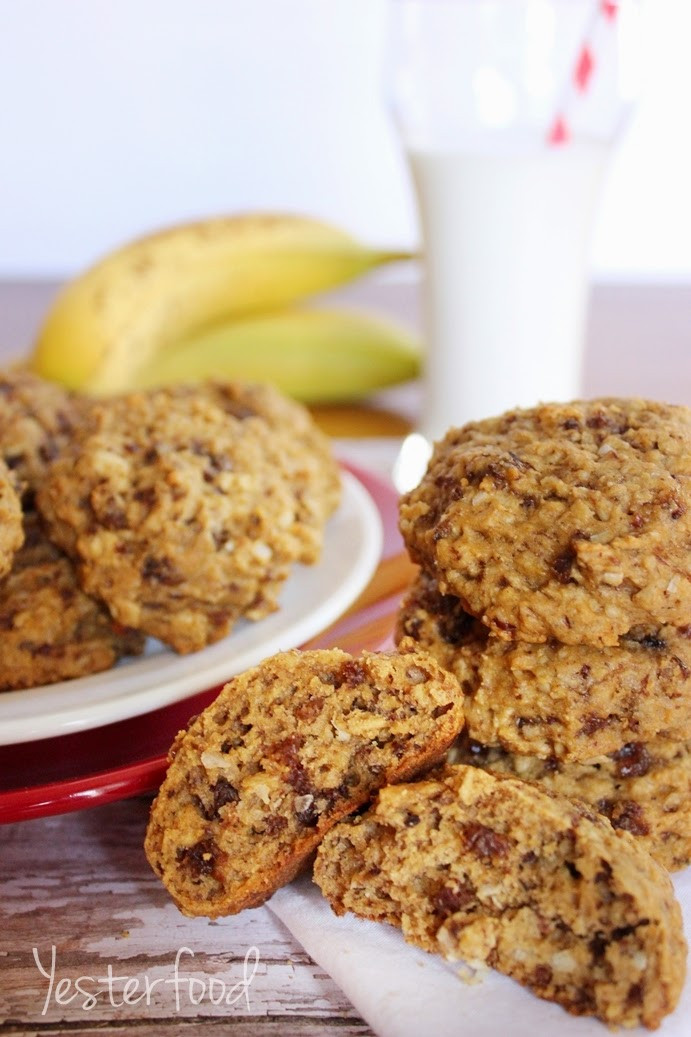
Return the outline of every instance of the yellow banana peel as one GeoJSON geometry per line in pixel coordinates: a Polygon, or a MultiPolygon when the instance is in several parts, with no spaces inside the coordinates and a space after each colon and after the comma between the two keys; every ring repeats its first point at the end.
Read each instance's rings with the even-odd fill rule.
{"type": "Polygon", "coordinates": [[[130,387],[147,388],[177,383],[188,383],[214,377],[252,381],[270,381],[285,393],[306,403],[328,402],[357,399],[374,391],[415,377],[420,371],[420,349],[417,341],[406,329],[391,321],[353,310],[316,308],[289,310],[219,326],[175,348],[159,353],[134,374],[130,387]]]}
{"type": "Polygon", "coordinates": [[[110,254],[67,284],[53,303],[40,330],[28,365],[38,374],[74,389],[98,393],[115,392],[130,386],[135,372],[166,350],[216,324],[283,307],[345,283],[382,264],[412,257],[409,253],[369,248],[330,224],[302,216],[252,213],[183,224],[138,239],[110,254]]]}

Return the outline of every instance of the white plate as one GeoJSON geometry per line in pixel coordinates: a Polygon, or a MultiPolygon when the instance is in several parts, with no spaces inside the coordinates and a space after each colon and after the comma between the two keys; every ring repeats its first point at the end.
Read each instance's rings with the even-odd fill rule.
{"type": "Polygon", "coordinates": [[[0,744],[13,744],[90,729],[148,712],[217,685],[273,653],[300,645],[336,620],[366,586],[381,556],[382,526],[378,509],[360,482],[348,472],[342,472],[343,492],[341,506],[328,522],[321,561],[315,566],[296,566],[282,593],[280,610],[256,623],[240,621],[225,639],[192,655],[180,656],[151,638],[143,657],[126,660],[110,671],[41,687],[0,693],[0,744]]]}

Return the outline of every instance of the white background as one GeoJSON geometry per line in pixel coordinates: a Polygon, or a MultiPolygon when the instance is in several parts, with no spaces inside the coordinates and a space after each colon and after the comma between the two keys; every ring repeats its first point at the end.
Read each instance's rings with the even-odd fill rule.
{"type": "MultiPolygon", "coordinates": [[[[249,209],[304,211],[330,219],[374,242],[413,246],[418,238],[411,186],[384,100],[381,76],[387,0],[0,0],[0,277],[62,275],[73,272],[116,244],[147,229],[198,215],[249,209]]],[[[600,277],[674,279],[691,278],[691,121],[688,110],[691,94],[691,3],[687,0],[649,0],[648,81],[645,96],[614,163],[602,204],[594,251],[595,270],[600,277]]]]}

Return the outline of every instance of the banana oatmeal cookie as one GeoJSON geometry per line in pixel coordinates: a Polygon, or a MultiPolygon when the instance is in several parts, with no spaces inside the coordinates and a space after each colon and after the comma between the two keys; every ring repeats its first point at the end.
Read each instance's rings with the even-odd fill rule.
{"type": "Polygon", "coordinates": [[[80,418],[80,407],[75,397],[56,384],[46,381],[27,371],[17,369],[0,372],[0,455],[15,475],[19,492],[26,498],[31,496],[43,479],[48,466],[65,446],[80,418]]]}
{"type": "Polygon", "coordinates": [[[308,564],[317,560],[321,551],[325,522],[339,504],[341,485],[339,468],[333,456],[329,440],[316,425],[307,409],[298,402],[283,395],[271,385],[235,382],[210,381],[202,386],[203,391],[225,411],[242,420],[252,419],[265,423],[269,431],[266,441],[267,455],[282,473],[296,496],[296,519],[294,530],[301,544],[300,561],[308,564]]]}
{"type": "Polygon", "coordinates": [[[685,407],[632,399],[600,399],[519,410],[452,430],[438,443],[421,484],[401,499],[400,528],[412,558],[437,579],[442,592],[457,595],[466,609],[506,640],[544,642],[552,638],[565,644],[617,646],[619,637],[635,627],[687,624],[691,609],[691,411],[685,407]]]}
{"type": "Polygon", "coordinates": [[[461,692],[455,679],[424,654],[364,654],[356,658],[336,649],[280,653],[230,681],[216,700],[178,736],[171,749],[169,770],[152,808],[145,844],[148,860],[184,914],[216,917],[259,905],[303,868],[325,833],[336,821],[360,807],[384,784],[405,779],[442,759],[463,722],[461,692]]]}
{"type": "Polygon", "coordinates": [[[24,521],[25,541],[15,557],[11,573],[0,582],[0,690],[28,688],[87,675],[109,669],[121,656],[141,654],[145,638],[139,632],[125,628],[115,622],[102,604],[89,598],[79,587],[72,562],[47,540],[35,515],[28,514],[24,521]]]}
{"type": "Polygon", "coordinates": [[[17,483],[11,471],[0,456],[0,578],[10,571],[15,554],[23,542],[22,513],[21,503],[16,488],[17,483]]]}
{"type": "Polygon", "coordinates": [[[630,742],[646,742],[654,738],[691,740],[691,627],[639,627],[620,637],[618,646],[600,648],[549,643],[507,642],[492,635],[482,624],[465,612],[457,596],[441,594],[434,578],[421,571],[405,598],[397,617],[396,641],[410,637],[417,647],[429,652],[458,678],[464,690],[467,731],[471,738],[489,745],[499,745],[510,752],[549,759],[585,761],[617,751],[630,742]]]}
{"type": "Polygon", "coordinates": [[[643,844],[651,855],[670,871],[678,870],[691,864],[691,742],[676,743],[662,740],[629,743],[614,753],[586,763],[576,763],[509,753],[497,746],[484,746],[463,734],[448,755],[452,762],[476,766],[538,783],[554,793],[583,801],[608,818],[614,828],[627,831],[643,844]]]}
{"type": "Polygon", "coordinates": [[[444,770],[439,778],[383,789],[367,814],[341,822],[326,835],[317,855],[314,878],[338,915],[350,910],[361,916],[401,927],[406,940],[451,959],[463,959],[472,967],[489,965],[517,980],[540,997],[556,1002],[575,1015],[594,1015],[609,1025],[657,1027],[678,1001],[684,981],[686,949],[680,910],[667,872],[627,833],[615,832],[607,820],[576,803],[521,781],[461,765],[444,770]]]}
{"type": "Polygon", "coordinates": [[[306,554],[300,534],[295,490],[276,463],[267,442],[275,437],[265,422],[235,416],[204,393],[163,389],[149,393],[133,393],[93,404],[67,450],[52,464],[37,496],[37,505],[46,520],[50,537],[77,561],[84,591],[103,600],[118,621],[161,639],[179,652],[192,652],[223,637],[240,616],[258,620],[276,609],[278,594],[294,562],[306,554]]]}

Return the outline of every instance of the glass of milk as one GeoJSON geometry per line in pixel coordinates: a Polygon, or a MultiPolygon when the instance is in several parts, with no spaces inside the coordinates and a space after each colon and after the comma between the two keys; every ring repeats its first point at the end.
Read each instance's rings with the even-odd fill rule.
{"type": "Polygon", "coordinates": [[[599,190],[609,153],[631,103],[632,55],[628,40],[637,3],[631,0],[391,0],[389,85],[395,120],[407,154],[418,201],[424,253],[424,296],[427,347],[420,432],[427,444],[443,435],[449,427],[519,406],[575,398],[579,395],[589,275],[588,252],[599,190]]]}

